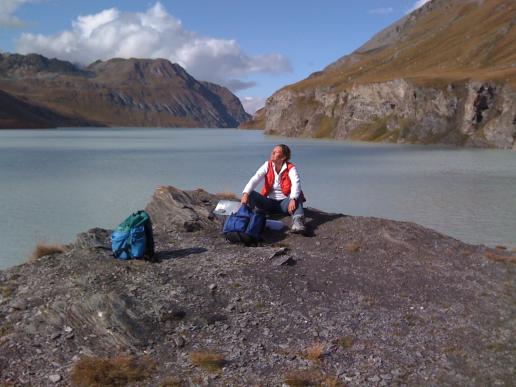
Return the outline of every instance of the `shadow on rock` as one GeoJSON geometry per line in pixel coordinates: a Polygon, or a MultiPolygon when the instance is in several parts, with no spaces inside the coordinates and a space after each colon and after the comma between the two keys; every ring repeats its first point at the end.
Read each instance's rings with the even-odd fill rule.
{"type": "Polygon", "coordinates": [[[306,224],[305,222],[306,229],[305,236],[310,237],[316,236],[315,232],[319,226],[332,221],[339,218],[349,216],[342,214],[334,214],[321,212],[320,210],[309,208],[305,209],[305,214],[306,224]]]}
{"type": "MultiPolygon", "coordinates": [[[[310,208],[305,208],[305,222],[306,230],[303,235],[306,237],[315,237],[317,228],[325,223],[330,222],[336,219],[348,216],[343,214],[335,214],[325,213],[319,210],[310,208]]],[[[269,216],[270,219],[281,220],[285,223],[289,224],[288,228],[286,228],[280,231],[275,231],[266,229],[263,234],[264,243],[277,243],[287,238],[290,233],[291,235],[290,226],[291,221],[290,216],[274,214],[269,216]]]]}

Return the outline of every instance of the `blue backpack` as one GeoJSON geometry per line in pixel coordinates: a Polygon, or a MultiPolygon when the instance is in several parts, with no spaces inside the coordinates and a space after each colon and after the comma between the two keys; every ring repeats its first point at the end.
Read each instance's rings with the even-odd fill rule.
{"type": "Polygon", "coordinates": [[[132,214],[123,221],[113,232],[111,237],[112,241],[112,248],[113,254],[116,258],[126,260],[136,258],[141,258],[145,257],[152,258],[154,254],[154,243],[151,220],[147,212],[142,210],[132,214]]]}
{"type": "Polygon", "coordinates": [[[252,211],[247,205],[243,204],[236,213],[230,215],[225,221],[223,229],[223,233],[226,239],[227,240],[232,243],[244,244],[247,246],[255,244],[261,240],[261,235],[266,223],[266,218],[265,214],[252,211]]]}

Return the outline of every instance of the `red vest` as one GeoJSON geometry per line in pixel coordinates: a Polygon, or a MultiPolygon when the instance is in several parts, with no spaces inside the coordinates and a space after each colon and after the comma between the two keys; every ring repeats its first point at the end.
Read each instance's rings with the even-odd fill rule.
{"type": "MultiPolygon", "coordinates": [[[[264,180],[264,186],[261,192],[261,196],[267,197],[274,183],[275,177],[273,161],[269,160],[267,173],[264,180]]],[[[290,194],[292,184],[288,173],[293,166],[294,168],[294,164],[287,162],[287,168],[281,173],[280,178],[280,183],[281,189],[284,195],[288,197],[290,194]]]]}

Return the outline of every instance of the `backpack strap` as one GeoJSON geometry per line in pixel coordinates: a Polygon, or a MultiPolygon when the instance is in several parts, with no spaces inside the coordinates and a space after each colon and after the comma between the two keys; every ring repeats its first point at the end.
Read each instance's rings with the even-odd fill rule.
{"type": "Polygon", "coordinates": [[[118,249],[114,252],[114,256],[117,258],[119,258],[123,252],[126,252],[128,258],[132,258],[131,255],[131,247],[130,243],[131,242],[127,243],[122,247],[118,249]]]}

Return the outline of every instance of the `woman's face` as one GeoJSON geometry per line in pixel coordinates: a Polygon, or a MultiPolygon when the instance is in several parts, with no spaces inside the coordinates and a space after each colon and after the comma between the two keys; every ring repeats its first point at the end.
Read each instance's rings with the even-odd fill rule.
{"type": "Polygon", "coordinates": [[[280,161],[284,162],[286,158],[285,157],[283,153],[282,148],[278,146],[277,146],[275,147],[274,147],[271,153],[271,161],[276,162],[276,161],[280,161]]]}

